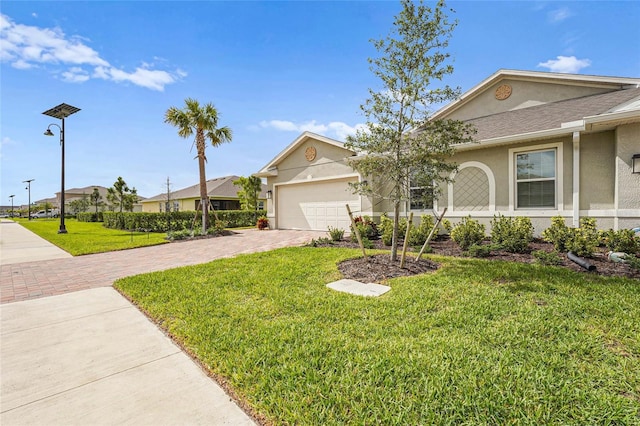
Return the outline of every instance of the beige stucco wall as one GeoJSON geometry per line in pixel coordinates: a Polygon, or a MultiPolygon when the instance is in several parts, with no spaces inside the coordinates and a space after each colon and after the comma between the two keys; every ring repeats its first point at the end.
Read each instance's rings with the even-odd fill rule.
{"type": "MultiPolygon", "coordinates": [[[[640,174],[633,174],[631,161],[634,154],[640,154],[640,123],[618,126],[616,133],[616,150],[615,167],[618,179],[617,196],[617,208],[622,209],[640,209],[640,174]]],[[[640,226],[640,217],[635,217],[635,226],[640,226]]]]}
{"type": "MultiPolygon", "coordinates": [[[[165,201],[159,201],[147,201],[141,203],[142,207],[142,212],[160,212],[160,203],[165,203],[165,201]]],[[[172,200],[172,202],[179,201],[179,211],[191,210],[195,210],[195,206],[196,198],[191,198],[193,199],[188,199],[172,200]]]]}
{"type": "Polygon", "coordinates": [[[580,141],[580,210],[591,210],[614,209],[615,175],[615,135],[613,131],[582,135],[580,141]]]}
{"type": "Polygon", "coordinates": [[[493,85],[447,117],[452,119],[465,120],[546,103],[607,92],[612,89],[567,85],[566,83],[558,84],[507,79],[503,79],[493,85]],[[495,90],[504,83],[512,86],[512,92],[509,98],[500,101],[495,98],[495,90]]]}

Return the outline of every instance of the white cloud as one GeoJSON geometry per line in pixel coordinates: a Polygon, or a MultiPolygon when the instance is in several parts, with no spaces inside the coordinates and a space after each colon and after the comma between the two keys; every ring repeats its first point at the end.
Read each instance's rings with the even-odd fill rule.
{"type": "Polygon", "coordinates": [[[354,126],[350,126],[343,122],[331,122],[327,124],[318,123],[315,119],[297,124],[291,121],[279,120],[271,120],[269,121],[261,121],[259,124],[261,128],[272,128],[281,131],[302,132],[307,131],[325,135],[329,137],[333,137],[340,140],[344,140],[347,136],[355,134],[358,129],[365,129],[365,124],[357,124],[354,126]]]}
{"type": "Polygon", "coordinates": [[[574,56],[566,57],[568,56],[557,56],[557,59],[552,59],[545,62],[541,62],[536,66],[546,68],[553,72],[564,73],[576,73],[582,69],[587,67],[591,65],[591,60],[587,59],[578,59],[574,56]]]}
{"type": "Polygon", "coordinates": [[[569,9],[568,7],[561,7],[563,8],[556,9],[549,12],[548,13],[548,18],[549,22],[554,23],[558,23],[563,21],[572,16],[573,14],[569,9]]]}
{"type": "Polygon", "coordinates": [[[175,71],[154,70],[152,65],[143,63],[132,72],[128,72],[111,66],[108,61],[100,57],[99,53],[85,44],[85,40],[78,36],[66,36],[62,30],[58,28],[51,29],[19,24],[12,21],[10,17],[0,14],[0,40],[2,47],[0,54],[0,61],[10,63],[15,69],[26,69],[53,64],[67,66],[67,69],[56,70],[64,81],[77,83],[84,82],[92,78],[99,78],[116,82],[129,82],[135,85],[163,92],[165,86],[186,77],[187,73],[179,69],[175,71]]]}

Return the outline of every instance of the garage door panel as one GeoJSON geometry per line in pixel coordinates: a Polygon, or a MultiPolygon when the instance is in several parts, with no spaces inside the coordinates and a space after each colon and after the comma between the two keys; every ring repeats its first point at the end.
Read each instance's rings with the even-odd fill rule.
{"type": "Polygon", "coordinates": [[[278,188],[277,197],[277,219],[278,227],[282,229],[292,229],[327,230],[329,226],[347,230],[351,226],[345,204],[349,204],[353,211],[360,211],[360,196],[352,194],[348,182],[353,180],[342,179],[340,180],[290,185],[284,185],[278,188]]]}

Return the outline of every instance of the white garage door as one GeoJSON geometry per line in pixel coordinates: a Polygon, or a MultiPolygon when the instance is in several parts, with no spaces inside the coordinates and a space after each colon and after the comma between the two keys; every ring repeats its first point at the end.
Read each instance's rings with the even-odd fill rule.
{"type": "Polygon", "coordinates": [[[358,215],[360,210],[360,196],[352,193],[348,181],[355,181],[355,178],[322,182],[285,185],[277,187],[277,226],[281,229],[297,229],[326,231],[329,226],[349,231],[350,221],[345,205],[348,203],[354,215],[358,215]]]}

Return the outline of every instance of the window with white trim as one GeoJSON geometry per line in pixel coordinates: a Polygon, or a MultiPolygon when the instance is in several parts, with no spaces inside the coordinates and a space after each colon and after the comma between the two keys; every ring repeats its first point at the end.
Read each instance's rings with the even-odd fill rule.
{"type": "Polygon", "coordinates": [[[433,207],[433,186],[421,186],[412,179],[411,178],[409,191],[410,207],[411,210],[431,210],[433,207]]]}
{"type": "Polygon", "coordinates": [[[516,208],[556,208],[556,198],[557,184],[556,180],[557,172],[557,149],[547,149],[527,152],[520,152],[515,154],[516,172],[516,208]]]}

